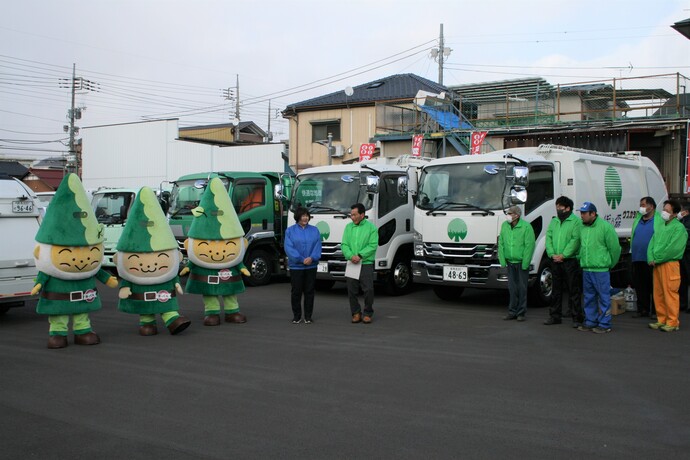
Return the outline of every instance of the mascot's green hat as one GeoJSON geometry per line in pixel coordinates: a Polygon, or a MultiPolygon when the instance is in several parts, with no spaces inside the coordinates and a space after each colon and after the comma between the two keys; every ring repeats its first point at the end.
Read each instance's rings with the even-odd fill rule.
{"type": "Polygon", "coordinates": [[[47,210],[35,239],[37,242],[55,245],[80,247],[96,245],[103,242],[103,226],[98,223],[81,182],[76,174],[71,173],[63,178],[47,210]]]}
{"type": "Polygon", "coordinates": [[[189,230],[188,236],[195,239],[218,240],[225,240],[243,237],[245,233],[242,228],[227,191],[220,179],[216,177],[210,180],[204,193],[200,201],[200,205],[192,210],[194,218],[189,230]]]}
{"type": "Polygon", "coordinates": [[[116,247],[117,251],[128,252],[156,252],[176,249],[178,245],[153,190],[148,187],[142,187],[138,193],[128,215],[125,227],[116,247]]]}

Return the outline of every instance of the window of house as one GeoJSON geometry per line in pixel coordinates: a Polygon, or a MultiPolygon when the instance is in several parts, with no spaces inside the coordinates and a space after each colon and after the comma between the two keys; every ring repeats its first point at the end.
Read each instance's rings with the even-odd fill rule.
{"type": "Polygon", "coordinates": [[[312,142],[323,141],[327,140],[329,132],[330,134],[331,132],[333,141],[341,141],[340,128],[340,120],[333,120],[325,122],[312,122],[312,142]]]}

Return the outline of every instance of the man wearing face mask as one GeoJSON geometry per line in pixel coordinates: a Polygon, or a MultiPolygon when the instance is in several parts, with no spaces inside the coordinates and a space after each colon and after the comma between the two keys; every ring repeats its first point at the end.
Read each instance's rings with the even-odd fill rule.
{"type": "Polygon", "coordinates": [[[549,312],[549,318],[543,322],[547,325],[561,324],[562,319],[562,292],[565,287],[568,291],[568,303],[575,328],[583,324],[584,314],[581,303],[581,271],[577,256],[580,245],[580,235],[582,223],[572,212],[573,208],[573,201],[565,196],[561,196],[556,201],[557,216],[552,219],[546,232],[546,247],[547,255],[551,259],[552,277],[552,301],[549,312]]]}
{"type": "Polygon", "coordinates": [[[508,267],[509,294],[510,298],[509,305],[509,313],[502,319],[524,321],[527,307],[527,294],[529,267],[535,248],[535,235],[531,224],[520,218],[521,214],[520,207],[512,206],[506,212],[506,221],[502,224],[498,242],[498,254],[501,267],[508,267]]]}
{"type": "Polygon", "coordinates": [[[653,236],[648,249],[648,262],[653,268],[654,294],[657,316],[657,322],[648,324],[650,328],[667,332],[679,331],[679,302],[678,289],[680,285],[680,271],[679,260],[683,257],[688,237],[685,227],[675,218],[680,210],[680,204],[674,200],[666,200],[661,215],[665,223],[653,236]]]}
{"type": "Polygon", "coordinates": [[[652,274],[652,269],[647,260],[647,250],[652,237],[663,225],[663,220],[656,210],[656,201],[651,197],[645,197],[640,200],[639,211],[633,223],[631,238],[631,249],[633,274],[632,281],[637,294],[637,311],[632,317],[649,317],[654,311],[652,300],[652,289],[653,285],[652,274]]]}
{"type": "Polygon", "coordinates": [[[682,205],[681,213],[678,216],[678,220],[684,225],[689,237],[689,239],[685,249],[683,257],[680,262],[681,282],[679,294],[680,302],[680,311],[684,311],[690,314],[690,307],[688,304],[688,282],[690,279],[690,203],[686,203],[682,205]]]}

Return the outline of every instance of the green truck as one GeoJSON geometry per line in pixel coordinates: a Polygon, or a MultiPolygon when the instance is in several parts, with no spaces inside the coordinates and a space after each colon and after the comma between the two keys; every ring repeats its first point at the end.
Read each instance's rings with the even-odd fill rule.
{"type": "Polygon", "coordinates": [[[127,188],[101,188],[93,192],[91,204],[98,222],[103,225],[104,237],[104,256],[102,266],[114,268],[113,257],[116,251],[116,247],[124,228],[129,210],[139,189],[127,188]]]}
{"type": "Polygon", "coordinates": [[[287,270],[287,264],[283,246],[284,233],[289,223],[288,219],[289,197],[295,177],[288,173],[272,172],[205,172],[185,175],[174,181],[169,197],[162,197],[162,204],[167,213],[170,226],[183,253],[185,240],[192,222],[192,209],[197,206],[209,180],[214,177],[220,178],[227,190],[249,243],[244,262],[252,275],[244,280],[249,285],[255,286],[269,284],[272,274],[284,274],[287,270]]]}

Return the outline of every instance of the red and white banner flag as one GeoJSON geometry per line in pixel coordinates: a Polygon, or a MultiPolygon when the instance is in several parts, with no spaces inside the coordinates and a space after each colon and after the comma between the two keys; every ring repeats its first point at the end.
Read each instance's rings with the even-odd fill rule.
{"type": "Polygon", "coordinates": [[[373,155],[376,145],[375,143],[365,143],[360,145],[359,159],[360,163],[362,161],[370,160],[373,156],[373,155]]]}
{"type": "Polygon", "coordinates": [[[471,133],[471,148],[470,153],[473,155],[481,153],[481,145],[485,138],[488,133],[487,131],[476,131],[471,133]]]}
{"type": "Polygon", "coordinates": [[[421,156],[423,139],[423,134],[418,134],[420,135],[416,135],[413,137],[412,148],[412,156],[419,157],[421,156]]]}

